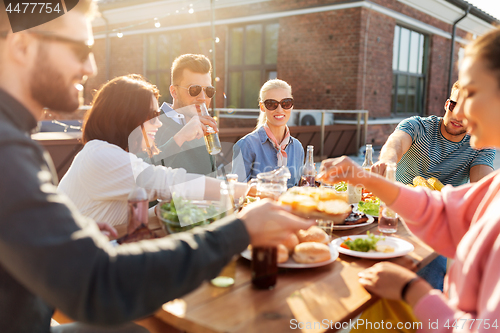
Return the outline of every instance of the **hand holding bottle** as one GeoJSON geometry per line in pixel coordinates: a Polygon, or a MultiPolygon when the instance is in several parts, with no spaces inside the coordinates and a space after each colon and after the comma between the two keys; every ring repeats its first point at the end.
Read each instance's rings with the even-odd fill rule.
{"type": "MultiPolygon", "coordinates": [[[[217,133],[217,126],[212,126],[209,124],[204,122],[205,127],[204,136],[206,146],[207,150],[210,155],[214,155],[218,154],[221,150],[221,146],[218,134],[217,133]]],[[[208,121],[207,117],[211,118],[208,113],[208,111],[205,104],[199,105],[201,112],[201,119],[208,121]]]]}

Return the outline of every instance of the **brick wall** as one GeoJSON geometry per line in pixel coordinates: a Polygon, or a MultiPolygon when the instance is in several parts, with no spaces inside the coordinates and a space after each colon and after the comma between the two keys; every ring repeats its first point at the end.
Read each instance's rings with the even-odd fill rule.
{"type": "Polygon", "coordinates": [[[310,14],[284,18],[280,20],[280,35],[278,47],[278,76],[291,84],[297,109],[355,109],[358,84],[360,41],[359,35],[361,12],[359,8],[338,11],[310,14]]]}
{"type": "Polygon", "coordinates": [[[371,10],[363,9],[361,19],[361,29],[360,33],[361,45],[359,57],[360,61],[359,82],[360,87],[357,100],[357,109],[365,109],[370,111],[370,117],[376,118],[383,117],[389,117],[391,113],[392,80],[392,59],[394,32],[396,23],[395,20],[386,16],[371,10]],[[366,67],[364,63],[366,60],[366,67]]]}
{"type": "Polygon", "coordinates": [[[443,106],[447,96],[447,88],[449,61],[450,45],[450,41],[442,37],[434,35],[431,39],[431,50],[429,58],[429,68],[427,96],[427,114],[431,115],[432,114],[442,116],[444,111],[443,106]]]}

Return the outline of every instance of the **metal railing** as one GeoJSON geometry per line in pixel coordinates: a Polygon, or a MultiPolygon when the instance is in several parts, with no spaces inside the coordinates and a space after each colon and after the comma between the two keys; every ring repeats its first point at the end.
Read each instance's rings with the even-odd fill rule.
{"type": "MultiPolygon", "coordinates": [[[[360,143],[364,142],[366,145],[369,110],[322,110],[300,109],[293,109],[291,119],[294,113],[321,113],[321,121],[320,125],[321,129],[321,137],[320,152],[321,156],[324,156],[325,125],[327,114],[332,114],[332,120],[331,125],[335,125],[335,118],[334,114],[352,114],[356,115],[356,120],[354,121],[356,125],[356,135],[355,139],[356,149],[356,155],[359,154],[360,143]],[[361,138],[361,119],[363,116],[363,138],[361,138]]],[[[256,119],[261,110],[257,109],[247,109],[225,108],[215,108],[215,115],[217,119],[222,118],[256,119]]],[[[350,123],[350,120],[342,120],[342,123],[350,123]]]]}

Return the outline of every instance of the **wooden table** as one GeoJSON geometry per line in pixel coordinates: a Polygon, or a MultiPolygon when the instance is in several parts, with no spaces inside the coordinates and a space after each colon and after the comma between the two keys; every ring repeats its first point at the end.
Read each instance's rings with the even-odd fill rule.
{"type": "MultiPolygon", "coordinates": [[[[371,295],[359,284],[357,273],[381,260],[360,259],[340,254],[339,258],[334,262],[322,267],[307,269],[280,269],[277,285],[273,290],[257,290],[251,287],[250,262],[242,258],[238,259],[234,286],[227,288],[217,288],[206,282],[183,298],[165,304],[154,316],[175,327],[188,332],[287,332],[292,331],[291,320],[299,322],[321,322],[325,319],[334,323],[348,321],[379,299],[371,295]]],[[[415,246],[415,250],[404,257],[394,258],[389,260],[415,271],[426,265],[437,256],[432,249],[410,234],[403,223],[399,223],[398,233],[394,237],[400,237],[410,242],[415,246]]],[[[378,235],[377,222],[370,225],[333,233],[332,238],[356,234],[366,234],[367,229],[378,235]]],[[[308,332],[324,332],[322,327],[308,332]]]]}

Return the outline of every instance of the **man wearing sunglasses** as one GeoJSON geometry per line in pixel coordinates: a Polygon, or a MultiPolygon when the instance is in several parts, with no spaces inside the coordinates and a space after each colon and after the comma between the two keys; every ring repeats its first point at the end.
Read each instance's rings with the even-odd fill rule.
{"type": "MultiPolygon", "coordinates": [[[[468,182],[476,182],[493,171],[493,161],[495,157],[495,149],[474,150],[470,145],[470,138],[463,123],[463,114],[459,114],[455,108],[459,95],[460,87],[457,81],[453,86],[450,96],[444,105],[445,113],[443,117],[430,116],[426,117],[415,116],[402,121],[390,136],[381,150],[379,160],[372,168],[372,172],[384,175],[387,163],[393,162],[397,164],[396,180],[405,184],[413,184],[413,178],[420,175],[426,179],[433,177],[437,178],[444,184],[458,186],[468,182]]],[[[446,257],[440,256],[418,273],[423,277],[436,289],[443,289],[443,281],[446,270],[446,257]]]]}
{"type": "Polygon", "coordinates": [[[210,61],[206,56],[197,54],[184,54],[175,59],[172,65],[170,93],[173,99],[172,110],[166,112],[166,117],[161,117],[163,124],[156,136],[157,144],[161,152],[155,160],[155,164],[176,168],[184,168],[187,172],[207,175],[216,176],[216,167],[215,158],[207,152],[203,136],[207,133],[207,125],[217,131],[217,124],[212,117],[200,115],[200,105],[205,104],[208,108],[216,90],[211,83],[211,75],[212,69],[210,61]]]}
{"type": "MultiPolygon", "coordinates": [[[[311,224],[288,213],[274,203],[262,201],[233,217],[226,218],[188,234],[113,247],[92,220],[81,215],[67,197],[57,191],[54,167],[45,151],[29,137],[46,108],[72,113],[78,106],[78,94],[85,77],[95,74],[95,67],[88,51],[92,38],[91,26],[87,14],[92,6],[90,0],[80,0],[76,6],[60,17],[31,29],[13,33],[7,15],[4,2],[0,1],[0,32],[4,32],[0,37],[0,299],[0,332],[58,332],[127,333],[148,331],[140,326],[126,323],[155,312],[164,302],[180,297],[194,289],[205,280],[214,278],[233,256],[246,248],[250,241],[255,246],[275,246],[292,232],[309,228],[311,224]],[[70,324],[51,327],[51,318],[55,307],[73,319],[87,324],[70,324]],[[273,223],[261,217],[267,216],[273,223]]],[[[30,17],[21,23],[28,24],[32,21],[30,17]]],[[[125,198],[129,193],[121,193],[125,198]]]]}

